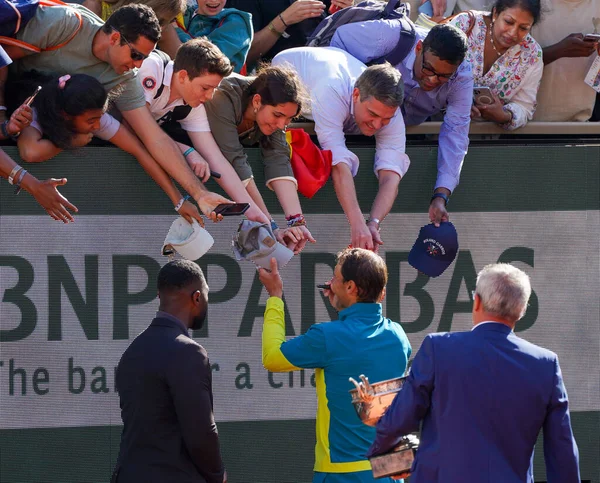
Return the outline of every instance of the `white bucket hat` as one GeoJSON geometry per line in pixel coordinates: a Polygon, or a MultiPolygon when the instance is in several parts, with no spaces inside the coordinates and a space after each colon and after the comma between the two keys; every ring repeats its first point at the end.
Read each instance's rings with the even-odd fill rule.
{"type": "Polygon", "coordinates": [[[184,258],[193,261],[199,259],[211,248],[214,243],[214,239],[207,230],[200,226],[196,220],[191,224],[182,217],[178,217],[172,224],[165,239],[162,249],[162,254],[166,256],[171,255],[176,251],[184,258]]]}

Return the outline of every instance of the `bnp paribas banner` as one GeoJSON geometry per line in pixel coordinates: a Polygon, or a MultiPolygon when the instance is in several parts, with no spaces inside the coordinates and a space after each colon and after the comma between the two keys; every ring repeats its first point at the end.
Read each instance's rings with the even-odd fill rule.
{"type": "MultiPolygon", "coordinates": [[[[121,424],[114,371],[123,352],[135,336],[147,327],[158,306],[155,284],[158,270],[168,260],[160,255],[163,239],[174,217],[167,215],[78,216],[76,222],[64,227],[44,216],[2,216],[0,235],[0,375],[0,428],[72,427],[121,424]]],[[[432,279],[417,273],[406,260],[420,226],[427,222],[426,214],[391,213],[381,231],[385,243],[382,252],[390,273],[385,308],[386,315],[402,324],[416,353],[425,335],[435,331],[457,331],[470,329],[471,292],[475,286],[476,273],[486,264],[500,261],[513,263],[530,274],[534,291],[526,317],[518,325],[519,335],[559,354],[573,412],[600,410],[600,379],[589,374],[599,374],[600,224],[599,211],[526,212],[452,213],[452,220],[459,231],[460,251],[453,265],[440,278],[432,279]]],[[[228,219],[221,223],[208,225],[216,244],[200,261],[210,285],[210,307],[206,326],[193,336],[208,350],[212,365],[217,419],[221,421],[313,419],[316,405],[312,370],[289,374],[271,374],[261,366],[261,328],[266,296],[252,263],[235,261],[230,244],[238,220],[228,219]]],[[[312,214],[309,223],[318,243],[307,248],[283,269],[288,336],[302,334],[313,323],[336,317],[315,286],[330,278],[336,252],[349,243],[349,228],[343,214],[312,214]]]]}

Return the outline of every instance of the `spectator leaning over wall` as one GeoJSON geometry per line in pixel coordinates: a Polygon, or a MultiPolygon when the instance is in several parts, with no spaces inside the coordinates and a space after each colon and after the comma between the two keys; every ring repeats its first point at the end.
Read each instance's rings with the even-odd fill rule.
{"type": "Polygon", "coordinates": [[[64,6],[39,7],[35,15],[17,35],[18,40],[44,49],[67,42],[61,48],[34,54],[20,47],[12,48],[16,59],[16,72],[21,73],[34,69],[44,72],[57,72],[74,75],[80,73],[87,74],[99,80],[107,91],[119,85],[120,93],[115,102],[125,119],[157,162],[171,176],[195,199],[203,213],[215,220],[219,217],[212,211],[218,204],[229,201],[219,195],[207,191],[188,166],[177,145],[158,126],[146,106],[142,88],[136,77],[136,71],[154,48],[160,37],[159,22],[151,9],[145,5],[134,4],[119,8],[104,24],[101,19],[83,6],[72,4],[64,6]]]}
{"type": "Polygon", "coordinates": [[[22,91],[31,92],[35,86],[41,84],[42,88],[33,101],[33,122],[24,128],[17,140],[20,156],[25,162],[37,163],[46,161],[66,149],[75,149],[87,145],[94,136],[112,143],[135,157],[146,171],[166,193],[178,213],[191,223],[193,218],[203,225],[203,221],[194,203],[185,200],[171,179],[144,147],[137,137],[125,126],[109,114],[105,112],[110,98],[99,81],[85,74],[67,75],[61,77],[32,72],[24,75],[19,82],[22,91]]]}
{"type": "Polygon", "coordinates": [[[211,133],[204,102],[210,100],[224,77],[232,73],[232,68],[229,60],[218,48],[205,38],[188,40],[179,48],[175,60],[171,61],[164,52],[154,51],[143,63],[137,75],[142,85],[147,105],[153,117],[169,134],[177,143],[186,160],[196,175],[205,182],[210,176],[211,169],[221,174],[220,178],[214,180],[237,202],[246,202],[252,204],[245,214],[248,219],[268,223],[269,219],[252,200],[234,169],[221,152],[211,133]]]}
{"type": "Polygon", "coordinates": [[[369,67],[342,50],[331,47],[299,47],[282,52],[273,59],[273,65],[283,66],[288,64],[296,69],[309,91],[310,103],[303,109],[302,114],[315,122],[315,129],[321,148],[332,151],[332,178],[338,199],[350,224],[352,247],[376,250],[383,242],[379,232],[380,224],[390,211],[396,198],[400,181],[409,168],[410,161],[405,152],[405,127],[401,107],[403,100],[403,82],[401,73],[388,63],[369,67]],[[353,178],[358,173],[360,158],[346,147],[345,134],[375,136],[376,148],[373,170],[379,181],[379,189],[371,208],[369,217],[366,222],[358,198],[353,178]]]}
{"type": "Polygon", "coordinates": [[[532,36],[539,42],[543,49],[544,69],[538,97],[538,105],[534,117],[535,121],[586,121],[590,119],[596,98],[596,92],[583,81],[600,49],[600,44],[596,41],[585,41],[583,35],[595,32],[600,34],[600,1],[586,0],[544,0],[544,18],[532,28],[532,36]]]}
{"type": "Polygon", "coordinates": [[[489,104],[474,103],[472,110],[472,119],[477,120],[493,121],[509,131],[525,125],[531,120],[535,111],[537,94],[543,70],[542,49],[529,33],[534,24],[540,19],[541,11],[540,0],[496,0],[491,12],[465,12],[456,16],[451,23],[465,32],[469,31],[467,57],[472,67],[475,87],[487,87],[492,91],[493,102],[489,104]]]}
{"type": "Polygon", "coordinates": [[[398,20],[374,20],[343,25],[336,30],[330,46],[340,48],[365,63],[385,56],[394,50],[400,41],[410,41],[414,44],[407,56],[395,66],[402,75],[404,83],[404,98],[402,113],[406,125],[417,125],[443,111],[443,121],[439,136],[438,161],[438,174],[430,204],[429,217],[437,225],[443,221],[449,221],[446,207],[449,197],[458,184],[463,161],[468,149],[470,119],[473,91],[473,79],[470,63],[464,61],[467,49],[467,37],[461,30],[449,25],[437,25],[428,32],[420,27],[415,27],[415,39],[402,37],[400,33],[401,27],[398,20]]]}
{"type": "MultiPolygon", "coordinates": [[[[0,149],[0,176],[6,179],[19,190],[24,189],[31,194],[53,219],[67,223],[75,220],[69,210],[76,212],[77,208],[58,192],[57,187],[67,182],[66,178],[41,181],[19,165],[0,149]]],[[[20,132],[24,126],[29,124],[31,120],[30,113],[19,114],[23,118],[17,119],[17,116],[11,117],[12,123],[15,127],[20,132]]],[[[0,77],[4,74],[11,60],[0,45],[0,77]]],[[[0,112],[5,112],[5,106],[0,104],[0,112]]],[[[0,131],[0,139],[4,139],[4,134],[0,131]]],[[[9,128],[5,124],[5,129],[9,128]]]]}
{"type": "Polygon", "coordinates": [[[285,130],[292,119],[298,115],[302,107],[307,101],[302,83],[295,71],[288,68],[268,66],[259,70],[256,76],[249,77],[233,74],[222,81],[213,98],[205,103],[211,131],[222,153],[231,164],[254,202],[269,219],[275,235],[279,241],[298,253],[302,250],[308,241],[315,243],[302,211],[297,190],[298,185],[290,161],[290,147],[286,140],[285,130]],[[253,176],[253,170],[244,147],[259,146],[261,151],[266,186],[274,191],[286,217],[286,228],[279,229],[269,212],[253,176]]]}

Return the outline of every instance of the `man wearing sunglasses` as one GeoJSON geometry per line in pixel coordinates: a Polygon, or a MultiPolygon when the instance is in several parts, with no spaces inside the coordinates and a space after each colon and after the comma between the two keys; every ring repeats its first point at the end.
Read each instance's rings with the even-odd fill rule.
{"type": "MultiPolygon", "coordinates": [[[[407,126],[421,124],[432,116],[443,113],[443,121],[439,135],[438,160],[438,175],[430,203],[429,214],[430,220],[438,226],[441,221],[448,221],[449,216],[446,207],[449,197],[458,184],[463,161],[468,149],[469,140],[468,136],[473,92],[473,79],[470,65],[464,60],[467,49],[467,39],[464,33],[448,25],[437,25],[429,31],[415,26],[415,36],[412,48],[408,55],[394,66],[401,72],[404,82],[405,95],[402,112],[407,126]]],[[[374,20],[343,25],[336,30],[330,45],[344,50],[365,63],[384,57],[396,49],[401,39],[401,20],[374,20]]]]}
{"type": "Polygon", "coordinates": [[[219,217],[212,211],[216,205],[229,202],[220,195],[208,191],[190,169],[177,145],[156,123],[146,105],[143,89],[136,76],[136,70],[154,49],[161,35],[160,25],[152,9],[142,4],[131,4],[118,9],[104,22],[89,10],[81,5],[71,4],[63,6],[39,7],[34,16],[16,35],[18,41],[37,47],[43,51],[35,53],[25,48],[10,46],[10,53],[15,63],[15,75],[35,69],[39,71],[66,74],[87,74],[99,80],[107,91],[116,90],[115,104],[148,151],[164,171],[173,178],[195,199],[203,213],[215,221],[219,217]]]}

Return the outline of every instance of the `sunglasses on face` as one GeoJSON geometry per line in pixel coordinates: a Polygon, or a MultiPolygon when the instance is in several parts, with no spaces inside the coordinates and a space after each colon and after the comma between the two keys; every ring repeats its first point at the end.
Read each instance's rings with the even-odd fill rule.
{"type": "Polygon", "coordinates": [[[130,50],[130,56],[133,61],[142,61],[144,60],[149,56],[142,53],[132,46],[132,45],[123,35],[119,30],[113,27],[112,27],[114,31],[118,32],[120,34],[121,38],[128,46],[130,50]]]}

